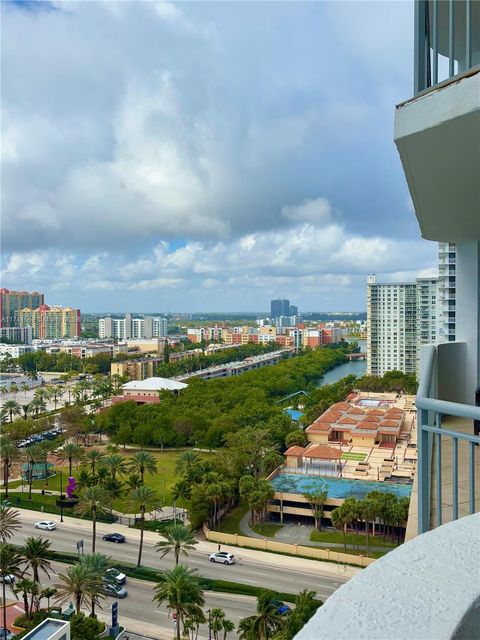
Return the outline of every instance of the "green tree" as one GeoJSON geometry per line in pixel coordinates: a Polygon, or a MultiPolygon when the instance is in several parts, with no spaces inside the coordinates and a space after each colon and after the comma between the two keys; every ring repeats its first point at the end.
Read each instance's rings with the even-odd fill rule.
{"type": "Polygon", "coordinates": [[[39,446],[35,444],[25,448],[25,458],[27,462],[27,477],[29,485],[29,489],[28,500],[32,500],[32,490],[33,474],[34,468],[36,463],[42,460],[43,453],[39,446]]]}
{"type": "Polygon", "coordinates": [[[21,529],[20,512],[11,507],[1,506],[0,509],[0,542],[4,543],[15,535],[15,533],[21,529]]]}
{"type": "Polygon", "coordinates": [[[51,598],[57,595],[57,589],[56,589],[52,587],[46,587],[41,591],[40,596],[41,599],[46,599],[47,601],[47,608],[49,612],[50,610],[50,602],[51,598]]]}
{"type": "Polygon", "coordinates": [[[22,451],[7,437],[4,435],[0,441],[0,456],[3,466],[3,473],[5,494],[5,498],[8,499],[9,483],[9,479],[11,467],[19,462],[22,458],[22,451]]]}
{"type": "Polygon", "coordinates": [[[255,614],[241,620],[238,628],[240,640],[267,640],[273,636],[280,628],[283,622],[282,618],[278,611],[278,601],[274,592],[263,589],[257,599],[257,610],[255,614]]]}
{"type": "Polygon", "coordinates": [[[101,451],[96,449],[92,449],[84,454],[84,458],[85,464],[90,466],[91,474],[93,479],[95,479],[96,472],[98,472],[99,467],[104,463],[105,454],[101,451]]]}
{"type": "Polygon", "coordinates": [[[96,539],[96,528],[97,516],[109,512],[111,507],[111,502],[109,494],[100,486],[91,486],[85,488],[80,495],[80,500],[75,509],[82,517],[91,516],[92,520],[92,553],[95,553],[96,539]]]}
{"type": "Polygon", "coordinates": [[[140,539],[137,563],[138,568],[141,564],[143,547],[145,520],[145,513],[161,508],[161,503],[157,492],[146,485],[140,485],[140,486],[132,490],[127,498],[126,505],[127,509],[140,514],[140,539]]]}
{"type": "Polygon", "coordinates": [[[3,407],[8,413],[10,422],[13,422],[13,416],[16,415],[16,416],[21,415],[21,407],[19,403],[15,400],[8,400],[3,403],[3,407]]]}
{"type": "Polygon", "coordinates": [[[210,612],[210,628],[213,635],[213,640],[226,640],[227,634],[235,629],[235,626],[233,622],[226,618],[225,612],[220,608],[213,608],[210,612]]]}
{"type": "MultiPolygon", "coordinates": [[[[4,577],[9,574],[18,577],[21,575],[21,568],[22,556],[16,549],[14,546],[6,543],[0,543],[0,576],[4,577]]],[[[6,582],[3,578],[1,582],[2,586],[2,602],[6,603],[6,582]]],[[[3,627],[7,629],[7,607],[3,606],[3,627]]]]}
{"type": "Polygon", "coordinates": [[[165,539],[155,544],[155,550],[161,552],[161,559],[171,552],[173,553],[175,560],[175,565],[178,566],[180,554],[182,554],[188,557],[188,551],[194,550],[195,546],[198,542],[194,537],[189,527],[182,523],[176,522],[168,527],[167,526],[163,535],[165,539]]]}
{"type": "Polygon", "coordinates": [[[25,396],[26,397],[28,390],[29,392],[30,386],[25,382],[24,381],[21,385],[21,390],[24,392],[25,396]]]}
{"type": "Polygon", "coordinates": [[[80,560],[80,563],[88,574],[92,576],[92,581],[88,587],[90,600],[91,612],[91,616],[95,618],[95,608],[99,603],[100,600],[105,599],[105,594],[101,584],[99,590],[99,578],[102,582],[110,563],[109,557],[99,553],[93,553],[82,556],[80,560]]]}
{"type": "Polygon", "coordinates": [[[321,530],[321,521],[323,516],[324,506],[328,496],[328,486],[324,483],[322,486],[316,485],[307,488],[307,490],[303,495],[307,501],[312,511],[315,523],[315,528],[321,530]]]}
{"type": "Polygon", "coordinates": [[[103,576],[97,575],[93,575],[88,565],[84,562],[68,567],[65,572],[58,575],[60,582],[54,585],[58,592],[55,601],[64,603],[67,600],[73,599],[75,606],[76,613],[79,614],[82,606],[91,608],[93,593],[95,598],[100,599],[105,596],[103,586],[103,576]]]}
{"type": "Polygon", "coordinates": [[[37,583],[28,578],[22,578],[18,580],[13,588],[16,598],[20,593],[22,596],[26,620],[30,620],[34,612],[35,603],[34,602],[35,597],[40,597],[40,591],[37,583]]]}
{"type": "Polygon", "coordinates": [[[338,529],[343,531],[344,537],[344,552],[347,553],[347,547],[346,534],[347,526],[349,522],[349,516],[343,508],[342,510],[343,504],[332,511],[331,518],[333,526],[338,529]]]}
{"type": "Polygon", "coordinates": [[[50,561],[48,560],[51,543],[48,539],[45,539],[40,536],[36,537],[31,536],[26,539],[22,549],[23,561],[27,568],[31,569],[34,582],[40,583],[39,572],[41,570],[49,577],[52,569],[50,561]]]}
{"type": "Polygon", "coordinates": [[[190,473],[195,464],[200,460],[199,456],[196,452],[190,451],[186,451],[180,455],[177,459],[175,467],[175,474],[182,477],[189,476],[190,473]]]}
{"type": "Polygon", "coordinates": [[[68,461],[69,469],[69,476],[72,476],[72,466],[74,462],[77,463],[82,461],[84,457],[84,448],[79,445],[75,443],[65,443],[61,449],[57,450],[57,457],[62,463],[68,461]]]}
{"type": "Polygon", "coordinates": [[[144,483],[144,479],[145,473],[156,474],[157,472],[157,465],[155,457],[148,451],[141,450],[132,455],[128,462],[129,471],[139,475],[142,483],[144,483]]]}
{"type": "Polygon", "coordinates": [[[126,473],[126,463],[125,458],[121,455],[117,453],[109,453],[104,459],[102,464],[110,471],[111,476],[112,480],[116,480],[117,473],[119,475],[126,473]]]}
{"type": "Polygon", "coordinates": [[[185,565],[179,564],[170,570],[162,571],[158,574],[158,581],[154,588],[155,593],[153,600],[159,605],[165,603],[168,609],[176,611],[176,639],[180,640],[184,619],[203,606],[205,602],[199,579],[193,570],[189,570],[185,565]]]}
{"type": "Polygon", "coordinates": [[[285,438],[285,444],[287,448],[294,446],[298,446],[305,447],[308,442],[306,435],[303,429],[297,428],[289,432],[285,438]]]}

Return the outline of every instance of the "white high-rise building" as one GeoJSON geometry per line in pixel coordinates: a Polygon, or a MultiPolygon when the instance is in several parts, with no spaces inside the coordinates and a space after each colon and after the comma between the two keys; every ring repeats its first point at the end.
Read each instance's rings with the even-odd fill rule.
{"type": "Polygon", "coordinates": [[[439,242],[439,270],[438,303],[437,317],[438,323],[438,342],[451,342],[456,340],[456,333],[455,329],[456,323],[456,247],[455,243],[445,242],[439,242]]]}
{"type": "Polygon", "coordinates": [[[417,299],[416,297],[417,334],[416,373],[418,378],[420,371],[420,350],[423,345],[430,344],[435,344],[439,341],[438,330],[438,312],[439,308],[438,301],[439,278],[417,278],[416,283],[417,299]]]}
{"type": "Polygon", "coordinates": [[[387,371],[398,370],[407,373],[416,373],[417,361],[417,283],[377,283],[374,276],[369,276],[367,287],[367,375],[383,376],[387,371]]]}
{"type": "Polygon", "coordinates": [[[166,337],[168,329],[168,322],[166,318],[155,317],[133,318],[130,314],[126,314],[126,317],[122,319],[117,319],[109,317],[103,318],[99,320],[99,338],[116,338],[120,340],[129,338],[138,339],[146,339],[156,337],[166,337]]]}

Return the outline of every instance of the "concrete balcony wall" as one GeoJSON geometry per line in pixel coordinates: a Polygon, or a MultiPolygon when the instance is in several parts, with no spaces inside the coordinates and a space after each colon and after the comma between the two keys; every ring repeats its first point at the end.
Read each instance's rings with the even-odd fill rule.
{"type": "Polygon", "coordinates": [[[480,514],[475,514],[450,523],[417,537],[379,559],[336,591],[297,635],[294,640],[317,640],[321,638],[344,640],[471,640],[477,637],[480,626],[480,575],[479,568],[480,546],[480,514]]]}

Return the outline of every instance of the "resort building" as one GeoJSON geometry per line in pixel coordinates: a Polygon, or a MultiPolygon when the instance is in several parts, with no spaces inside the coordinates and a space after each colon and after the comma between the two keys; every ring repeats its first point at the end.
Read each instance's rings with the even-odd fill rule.
{"type": "Polygon", "coordinates": [[[37,308],[23,308],[20,312],[20,327],[32,327],[32,334],[34,339],[48,339],[75,338],[80,336],[81,332],[80,310],[67,307],[56,306],[52,307],[44,304],[37,308]]]}

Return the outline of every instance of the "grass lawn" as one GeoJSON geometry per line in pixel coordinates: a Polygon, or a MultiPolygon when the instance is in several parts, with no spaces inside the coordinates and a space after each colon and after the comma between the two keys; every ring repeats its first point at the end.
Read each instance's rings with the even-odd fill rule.
{"type": "MultiPolygon", "coordinates": [[[[158,471],[157,475],[146,474],[145,481],[147,485],[157,490],[162,504],[167,505],[171,505],[171,490],[177,479],[175,475],[175,465],[178,457],[182,455],[183,451],[174,451],[164,450],[163,452],[157,451],[151,452],[157,461],[158,471]]],[[[60,491],[60,477],[59,470],[63,470],[63,488],[64,492],[68,479],[68,464],[61,467],[57,467],[57,474],[49,478],[47,487],[45,480],[37,480],[32,482],[32,488],[60,491]]],[[[123,511],[124,505],[124,499],[116,499],[113,504],[113,508],[123,511]]],[[[9,489],[15,489],[21,486],[21,481],[9,483],[9,489]]],[[[205,452],[198,452],[198,456],[203,459],[207,459],[213,454],[205,452]]],[[[119,451],[127,459],[134,453],[129,450],[124,453],[119,451]]],[[[74,467],[72,471],[75,477],[77,469],[74,467]]],[[[28,489],[28,484],[24,483],[24,491],[28,489]]],[[[177,506],[183,506],[179,502],[177,506]]]]}
{"type": "Polygon", "coordinates": [[[233,534],[237,533],[240,534],[240,522],[243,517],[248,511],[248,505],[241,505],[231,510],[221,521],[218,525],[217,530],[226,533],[233,534]]]}
{"type": "Polygon", "coordinates": [[[341,459],[357,461],[364,461],[366,457],[366,454],[359,453],[355,453],[345,452],[347,453],[342,453],[341,458],[341,459]]]}
{"type": "MultiPolygon", "coordinates": [[[[313,542],[335,543],[344,544],[344,536],[342,532],[338,531],[321,531],[313,530],[310,536],[310,540],[313,542]]],[[[384,541],[383,537],[370,535],[370,547],[384,547],[390,549],[396,547],[396,543],[388,540],[384,541]]],[[[346,537],[347,543],[347,549],[352,547],[356,542],[356,538],[355,533],[349,532],[346,537]]],[[[362,534],[359,534],[358,539],[358,544],[366,546],[367,542],[366,535],[362,534]]]]}
{"type": "Polygon", "coordinates": [[[250,525],[250,528],[256,533],[263,536],[268,537],[273,537],[279,530],[283,528],[283,525],[271,523],[264,523],[260,524],[250,525]]]}

